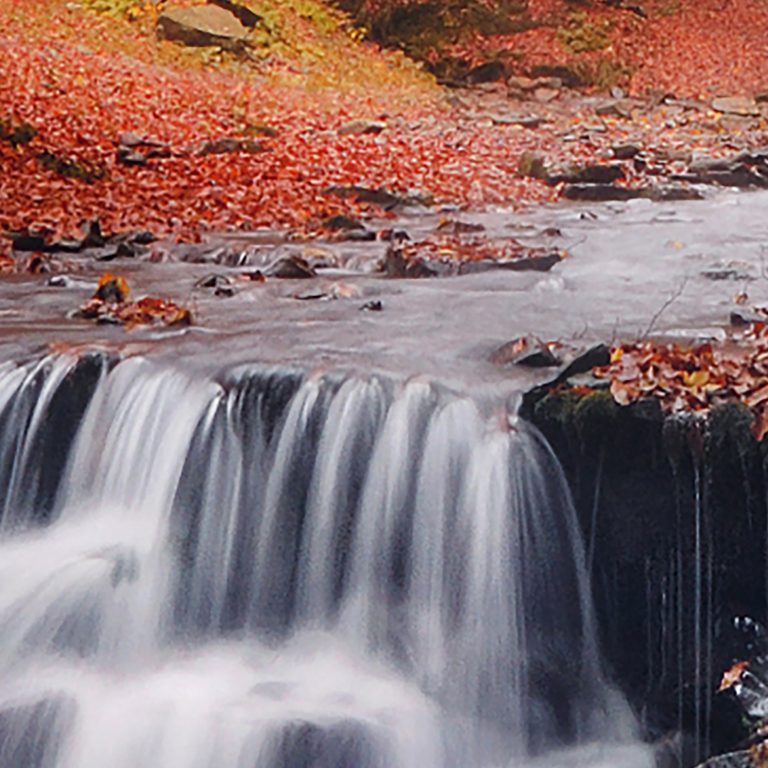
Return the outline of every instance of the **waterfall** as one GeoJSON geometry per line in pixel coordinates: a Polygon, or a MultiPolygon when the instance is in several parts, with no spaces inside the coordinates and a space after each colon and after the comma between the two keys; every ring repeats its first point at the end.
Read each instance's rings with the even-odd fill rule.
{"type": "Polygon", "coordinates": [[[0,713],[0,764],[5,768],[484,768],[512,765],[649,765],[644,755],[600,763],[607,745],[626,743],[632,720],[603,676],[597,650],[584,555],[569,494],[559,466],[543,439],[505,412],[431,383],[242,367],[213,378],[135,358],[118,361],[56,357],[0,368],[0,713]],[[589,754],[561,750],[597,743],[589,754]]]}

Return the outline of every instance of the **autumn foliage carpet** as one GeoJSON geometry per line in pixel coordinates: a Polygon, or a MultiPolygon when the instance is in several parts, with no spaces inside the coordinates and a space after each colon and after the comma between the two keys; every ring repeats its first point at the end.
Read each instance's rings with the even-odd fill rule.
{"type": "MultiPolygon", "coordinates": [[[[209,230],[248,229],[260,226],[305,226],[341,211],[358,212],[356,204],[326,194],[332,185],[360,185],[403,193],[416,192],[465,206],[550,199],[554,192],[539,181],[524,178],[516,171],[523,150],[552,148],[557,141],[553,133],[479,128],[457,119],[432,81],[400,54],[383,52],[356,39],[340,17],[332,15],[321,32],[306,17],[306,9],[285,21],[293,36],[259,66],[231,60],[212,62],[169,43],[158,43],[146,25],[101,16],[64,0],[3,0],[0,4],[0,119],[6,127],[29,126],[35,134],[28,142],[0,141],[0,231],[34,230],[55,237],[74,234],[82,220],[99,218],[105,233],[140,229],[192,239],[209,230]],[[136,168],[119,162],[116,147],[125,133],[163,144],[163,154],[136,168]],[[228,137],[252,137],[264,151],[201,155],[202,143],[228,137]],[[383,120],[387,129],[377,135],[340,135],[338,128],[347,121],[360,118],[383,120]]],[[[726,16],[711,16],[710,3],[683,2],[679,18],[658,21],[658,28],[644,44],[646,68],[637,68],[635,86],[675,87],[687,78],[692,93],[715,81],[728,92],[748,78],[751,86],[766,73],[755,73],[757,51],[765,53],[768,6],[753,0],[730,0],[726,16]]],[[[527,43],[532,62],[541,46],[553,44],[546,29],[533,31],[527,43]]],[[[288,15],[293,6],[288,2],[275,5],[288,15]]]]}

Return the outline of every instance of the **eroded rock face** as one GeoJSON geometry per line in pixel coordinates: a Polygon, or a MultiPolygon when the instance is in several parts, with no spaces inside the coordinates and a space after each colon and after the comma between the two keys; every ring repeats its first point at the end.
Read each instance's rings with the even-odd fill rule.
{"type": "Polygon", "coordinates": [[[205,5],[186,8],[169,6],[158,19],[158,35],[166,39],[176,41],[189,46],[217,46],[226,50],[241,51],[247,46],[248,30],[234,14],[224,8],[214,5],[205,5]]]}

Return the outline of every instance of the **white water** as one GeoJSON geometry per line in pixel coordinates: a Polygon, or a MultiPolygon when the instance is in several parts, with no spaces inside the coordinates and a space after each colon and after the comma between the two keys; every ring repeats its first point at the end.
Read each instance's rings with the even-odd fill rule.
{"type": "Polygon", "coordinates": [[[506,413],[485,414],[472,402],[420,381],[399,384],[373,379],[303,378],[280,371],[238,370],[219,383],[132,359],[97,371],[88,381],[93,393],[73,443],[64,438],[79,419],[52,421],[54,410],[69,407],[59,390],[80,370],[73,361],[57,357],[32,366],[0,368],[0,471],[5,484],[0,542],[0,767],[13,768],[488,768],[499,766],[649,766],[645,751],[631,746],[631,717],[601,675],[581,546],[569,497],[556,460],[536,436],[511,423],[506,413]],[[64,446],[68,461],[62,482],[38,460],[49,442],[64,446]],[[58,487],[52,508],[39,515],[34,489],[58,487]]]}

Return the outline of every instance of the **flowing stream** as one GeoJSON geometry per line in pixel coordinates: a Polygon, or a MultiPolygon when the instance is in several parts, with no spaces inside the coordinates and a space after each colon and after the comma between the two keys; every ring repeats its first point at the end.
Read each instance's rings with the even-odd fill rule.
{"type": "Polygon", "coordinates": [[[650,766],[651,760],[632,740],[632,718],[603,675],[595,635],[583,549],[562,471],[545,443],[498,403],[487,405],[424,380],[324,375],[242,366],[213,378],[135,358],[55,357],[0,367],[0,764],[4,768],[490,768],[494,766],[650,766]]]}

